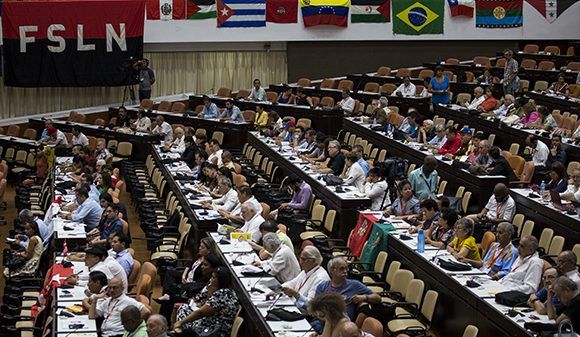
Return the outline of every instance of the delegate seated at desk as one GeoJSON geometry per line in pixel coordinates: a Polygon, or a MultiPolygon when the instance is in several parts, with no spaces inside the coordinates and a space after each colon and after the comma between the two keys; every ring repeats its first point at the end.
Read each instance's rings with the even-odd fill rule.
{"type": "MultiPolygon", "coordinates": [[[[264,236],[269,233],[275,233],[282,244],[287,246],[291,251],[294,251],[294,247],[291,239],[282,231],[278,227],[278,225],[271,221],[266,220],[260,224],[259,229],[262,236],[262,245],[264,240],[264,236]]],[[[251,240],[247,241],[253,250],[257,252],[260,259],[265,260],[272,258],[272,252],[267,250],[256,242],[251,240]]]]}
{"type": "Polygon", "coordinates": [[[572,179],[573,180],[571,184],[568,184],[567,190],[559,194],[562,200],[566,200],[574,202],[580,202],[580,168],[575,168],[573,172],[572,179]]]}
{"type": "Polygon", "coordinates": [[[244,123],[245,121],[243,114],[239,108],[239,107],[235,106],[233,101],[232,99],[228,99],[225,103],[225,107],[222,111],[219,117],[220,117],[221,120],[230,121],[237,123],[244,123]]]}
{"type": "Polygon", "coordinates": [[[354,111],[355,105],[356,104],[354,99],[350,96],[350,90],[346,88],[342,90],[342,99],[337,103],[337,107],[343,110],[345,114],[345,115],[349,115],[359,113],[356,111],[354,111]]]}
{"type": "Polygon", "coordinates": [[[364,184],[366,176],[364,170],[358,162],[357,154],[352,152],[352,151],[346,155],[345,171],[340,177],[344,179],[342,184],[355,186],[359,192],[364,192],[364,184]]]}
{"type": "Polygon", "coordinates": [[[416,111],[410,107],[407,117],[405,117],[399,128],[399,129],[407,134],[408,139],[415,138],[417,138],[418,134],[418,131],[419,127],[416,121],[418,116],[416,111]]]}
{"type": "Polygon", "coordinates": [[[418,131],[416,141],[417,143],[421,143],[427,145],[429,141],[431,141],[436,135],[436,131],[435,126],[433,120],[429,119],[424,119],[422,125],[418,131]]]}
{"type": "Polygon", "coordinates": [[[317,166],[312,169],[317,172],[328,174],[330,173],[338,176],[342,173],[345,163],[345,156],[341,152],[341,147],[340,142],[334,140],[330,141],[327,147],[327,151],[329,156],[329,159],[327,163],[321,163],[317,166]]]}
{"type": "Polygon", "coordinates": [[[302,249],[299,258],[299,263],[302,270],[296,277],[282,284],[282,290],[287,296],[292,297],[296,300],[296,306],[303,309],[304,307],[304,303],[306,303],[315,297],[316,289],[320,283],[331,280],[326,270],[321,266],[323,259],[318,249],[314,246],[307,246],[302,249]]]}
{"type": "Polygon", "coordinates": [[[167,141],[164,143],[163,150],[169,152],[177,153],[182,154],[185,150],[185,141],[184,139],[185,137],[183,128],[179,127],[177,127],[173,132],[173,138],[171,141],[167,141]]]}
{"type": "Polygon", "coordinates": [[[91,230],[96,229],[99,223],[103,211],[99,203],[93,199],[89,198],[88,191],[83,187],[82,187],[75,190],[76,203],[78,204],[77,209],[63,217],[70,220],[81,223],[85,224],[85,228],[87,232],[91,230]]]}
{"type": "Polygon", "coordinates": [[[518,179],[513,170],[507,161],[502,155],[499,148],[497,146],[493,146],[489,151],[489,156],[492,162],[486,169],[488,175],[493,176],[503,176],[507,177],[509,181],[517,181],[518,179]]]}
{"type": "Polygon", "coordinates": [[[253,261],[251,265],[262,268],[266,272],[273,276],[282,283],[292,280],[295,277],[300,273],[300,266],[292,249],[286,245],[283,244],[276,233],[267,233],[262,238],[264,249],[271,254],[271,258],[263,261],[253,261]]]}
{"type": "Polygon", "coordinates": [[[218,180],[218,184],[219,194],[222,196],[210,202],[205,200],[202,204],[203,207],[209,209],[223,210],[224,211],[229,212],[233,211],[239,202],[238,195],[237,191],[233,187],[233,185],[230,179],[225,177],[223,177],[218,180]]]}
{"type": "Polygon", "coordinates": [[[434,148],[433,153],[438,154],[444,155],[449,153],[452,154],[456,152],[460,148],[462,141],[460,136],[456,129],[452,126],[448,126],[446,130],[446,140],[442,147],[438,148],[434,148]]]}
{"type": "Polygon", "coordinates": [[[265,89],[261,87],[261,82],[258,78],[253,81],[253,87],[251,91],[249,97],[248,95],[247,100],[252,101],[262,102],[267,101],[266,93],[265,89]]]}
{"type": "Polygon", "coordinates": [[[408,75],[403,77],[403,82],[392,94],[400,97],[414,97],[416,94],[416,87],[412,82],[411,84],[410,75],[409,77],[408,75]]]}
{"type": "Polygon", "coordinates": [[[414,195],[409,181],[405,180],[400,182],[398,186],[398,197],[387,209],[383,214],[389,215],[393,215],[397,217],[406,218],[411,216],[420,214],[420,201],[414,195]]]}
{"type": "Polygon", "coordinates": [[[470,110],[475,110],[485,99],[484,92],[483,88],[478,86],[478,87],[474,88],[473,96],[474,95],[472,102],[465,101],[463,102],[460,102],[463,107],[465,107],[470,110]]]}
{"type": "Polygon", "coordinates": [[[556,317],[556,324],[560,324],[563,320],[570,320],[575,331],[580,330],[580,290],[575,282],[564,276],[559,276],[554,282],[552,286],[552,291],[548,291],[547,306],[548,317],[556,317]],[[558,315],[555,314],[552,303],[552,293],[554,293],[563,306],[562,313],[558,315]]]}
{"type": "Polygon", "coordinates": [[[477,261],[481,261],[479,250],[474,237],[470,234],[473,232],[474,224],[470,219],[464,218],[459,220],[455,227],[455,237],[452,242],[448,244],[447,251],[454,256],[457,260],[465,259],[477,261]]]}
{"type": "MultiPolygon", "coordinates": [[[[552,285],[554,281],[558,278],[558,272],[556,268],[550,267],[545,270],[542,277],[543,284],[543,288],[532,294],[530,296],[527,302],[528,306],[534,309],[537,313],[542,314],[548,314],[547,309],[547,298],[549,290],[552,289],[552,285]]],[[[551,303],[553,307],[552,309],[552,313],[561,314],[562,305],[557,297],[552,293],[552,299],[551,303]]],[[[548,317],[551,319],[555,319],[555,317],[548,317]]]]}
{"type": "Polygon", "coordinates": [[[490,223],[496,225],[504,221],[511,222],[516,212],[516,206],[515,202],[509,193],[509,190],[506,185],[502,183],[499,183],[494,187],[493,194],[489,199],[485,207],[480,213],[466,216],[474,222],[476,226],[481,224],[490,223]]]}
{"type": "Polygon", "coordinates": [[[245,222],[244,223],[240,230],[242,232],[251,234],[251,239],[255,242],[259,242],[261,238],[261,233],[259,229],[260,226],[265,220],[260,213],[258,213],[257,208],[253,203],[249,202],[245,202],[242,206],[241,211],[241,215],[245,222]]]}
{"type": "Polygon", "coordinates": [[[150,130],[151,124],[151,120],[149,117],[145,116],[145,110],[140,108],[137,112],[137,120],[132,124],[132,128],[139,132],[149,132],[150,130]]]}
{"type": "Polygon", "coordinates": [[[517,248],[510,242],[515,232],[514,227],[510,222],[502,222],[497,226],[496,235],[497,242],[493,243],[487,252],[483,260],[470,259],[466,257],[458,260],[469,263],[473,266],[482,270],[494,280],[500,279],[509,273],[514,262],[517,258],[519,254],[517,248]]]}
{"type": "Polygon", "coordinates": [[[217,106],[215,103],[211,102],[211,100],[208,96],[204,95],[202,98],[203,103],[203,107],[201,112],[199,113],[199,117],[207,119],[217,119],[219,116],[219,111],[217,106]]]}
{"type": "Polygon", "coordinates": [[[441,209],[439,217],[437,221],[428,228],[425,232],[425,243],[431,245],[435,247],[440,248],[446,247],[449,242],[455,237],[455,224],[458,219],[458,215],[455,210],[447,207],[441,209]]]}
{"type": "Polygon", "coordinates": [[[160,115],[156,117],[156,125],[154,129],[152,130],[152,134],[157,134],[161,136],[163,141],[171,141],[173,138],[173,130],[170,124],[166,122],[165,123],[164,117],[160,115]]]}
{"type": "Polygon", "coordinates": [[[538,245],[538,241],[534,236],[526,235],[520,239],[518,247],[519,256],[513,264],[510,272],[499,281],[502,284],[510,290],[517,291],[527,294],[531,294],[537,291],[540,284],[543,269],[544,265],[544,261],[540,258],[537,251],[538,245]]]}

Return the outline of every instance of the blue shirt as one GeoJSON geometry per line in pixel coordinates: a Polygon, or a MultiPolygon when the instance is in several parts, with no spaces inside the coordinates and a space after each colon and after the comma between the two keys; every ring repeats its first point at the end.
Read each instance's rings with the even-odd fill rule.
{"type": "Polygon", "coordinates": [[[444,145],[447,140],[446,135],[444,135],[440,140],[436,134],[429,142],[429,144],[437,147],[440,148],[444,145]]]}
{"type": "Polygon", "coordinates": [[[361,158],[357,161],[363,170],[365,174],[365,176],[369,176],[368,175],[370,171],[370,166],[367,161],[364,160],[364,158],[361,158]]]}
{"type": "MultiPolygon", "coordinates": [[[[548,290],[544,287],[535,293],[536,297],[542,302],[544,303],[544,307],[546,305],[548,290]]],[[[561,313],[562,307],[563,307],[556,295],[553,295],[552,300],[553,305],[557,312],[557,313],[561,313]]]]}
{"type": "Polygon", "coordinates": [[[504,250],[499,251],[499,242],[494,242],[487,252],[483,260],[482,261],[483,265],[482,269],[490,275],[494,275],[497,274],[501,278],[502,278],[509,273],[513,264],[519,255],[517,248],[511,243],[503,249],[504,250]]]}
{"type": "Polygon", "coordinates": [[[118,263],[122,266],[128,276],[129,276],[132,270],[134,263],[133,256],[129,253],[128,249],[124,249],[123,251],[117,252],[113,252],[113,256],[118,263]]]}
{"type": "Polygon", "coordinates": [[[121,220],[117,218],[111,222],[108,222],[110,221],[105,222],[104,226],[101,232],[100,238],[102,239],[106,239],[108,241],[110,236],[112,233],[122,231],[123,227],[121,220]]]}
{"type": "Polygon", "coordinates": [[[410,183],[415,196],[420,200],[424,200],[430,198],[434,199],[437,192],[438,173],[435,169],[428,177],[424,175],[423,170],[423,166],[412,171],[409,175],[408,180],[410,183]]]}
{"type": "Polygon", "coordinates": [[[203,117],[208,119],[213,118],[218,118],[219,115],[217,105],[214,103],[210,103],[209,109],[204,105],[202,112],[203,117]]]}
{"type": "Polygon", "coordinates": [[[72,214],[72,220],[76,222],[80,222],[85,224],[87,231],[89,231],[97,227],[103,211],[99,203],[94,200],[88,197],[72,214]]]}
{"type": "MultiPolygon", "coordinates": [[[[437,80],[436,77],[433,77],[430,82],[431,86],[432,86],[432,90],[437,91],[447,90],[449,86],[449,79],[447,76],[443,76],[443,80],[440,84],[437,80]]],[[[449,93],[448,92],[446,93],[433,93],[432,96],[432,103],[435,105],[440,103],[444,104],[448,104],[450,99],[449,97],[449,93]]]]}
{"type": "Polygon", "coordinates": [[[399,130],[403,131],[413,138],[416,138],[418,133],[418,128],[416,123],[413,125],[410,124],[408,118],[409,117],[406,117],[399,128],[399,130]]]}
{"type": "Polygon", "coordinates": [[[231,109],[229,109],[225,108],[220,116],[222,118],[231,118],[232,122],[241,123],[245,122],[245,120],[243,114],[239,108],[237,106],[233,105],[231,109]]]}
{"type": "Polygon", "coordinates": [[[95,184],[92,184],[90,185],[89,198],[94,200],[98,203],[100,203],[100,193],[98,189],[95,184]]]}
{"type": "Polygon", "coordinates": [[[353,296],[358,295],[372,295],[373,293],[369,288],[359,281],[355,280],[347,279],[345,284],[341,287],[337,288],[331,287],[331,281],[325,281],[319,284],[316,290],[316,296],[325,293],[329,292],[333,292],[341,295],[344,297],[346,304],[346,313],[351,320],[351,321],[355,321],[356,317],[356,310],[357,304],[351,301],[353,296]]]}
{"type": "Polygon", "coordinates": [[[40,234],[40,236],[43,240],[43,242],[45,246],[49,243],[52,233],[49,228],[45,223],[44,221],[37,217],[34,219],[38,226],[40,234]]]}

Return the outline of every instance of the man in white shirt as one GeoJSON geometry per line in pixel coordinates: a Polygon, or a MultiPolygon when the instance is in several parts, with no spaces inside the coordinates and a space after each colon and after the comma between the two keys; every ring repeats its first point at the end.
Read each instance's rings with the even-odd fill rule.
{"type": "Polygon", "coordinates": [[[471,110],[476,110],[479,105],[486,99],[483,88],[478,86],[474,90],[474,97],[471,103],[467,102],[462,102],[463,106],[471,110]]]}
{"type": "Polygon", "coordinates": [[[514,263],[509,273],[500,280],[500,283],[509,288],[510,291],[518,291],[527,294],[531,294],[537,291],[541,280],[544,263],[537,252],[538,242],[534,236],[528,235],[521,238],[518,248],[519,256],[514,263]]]}
{"type": "Polygon", "coordinates": [[[490,222],[496,224],[506,221],[511,223],[516,211],[516,205],[514,200],[509,194],[509,190],[506,185],[502,183],[498,183],[494,188],[493,195],[489,198],[488,202],[482,211],[475,215],[469,215],[468,217],[473,220],[476,225],[482,222],[490,222]]]}
{"type": "Polygon", "coordinates": [[[502,119],[506,117],[507,113],[514,109],[514,105],[515,99],[513,95],[509,94],[506,94],[503,99],[503,103],[494,111],[496,115],[502,119]]]}
{"type": "Polygon", "coordinates": [[[266,272],[275,277],[279,282],[286,282],[291,280],[297,276],[300,272],[300,266],[293,251],[287,246],[282,244],[276,233],[268,233],[264,235],[263,240],[264,249],[269,252],[272,256],[270,259],[263,261],[255,261],[251,264],[261,268],[266,272]]]}
{"type": "Polygon", "coordinates": [[[127,296],[123,290],[123,286],[121,280],[117,278],[114,278],[109,281],[106,295],[100,294],[96,295],[97,298],[109,297],[101,301],[94,301],[90,306],[88,315],[89,319],[94,319],[98,317],[103,317],[103,322],[101,326],[101,336],[106,337],[112,337],[123,336],[125,332],[121,318],[121,313],[127,306],[135,306],[140,312],[142,318],[146,318],[149,316],[150,312],[144,304],[139,302],[132,298],[127,296]]]}
{"type": "Polygon", "coordinates": [[[85,135],[81,132],[79,127],[75,125],[75,126],[72,127],[72,135],[73,133],[72,142],[72,146],[79,145],[83,146],[84,147],[88,147],[89,145],[89,141],[86,135],[85,135]]]}
{"type": "Polygon", "coordinates": [[[558,270],[559,275],[566,276],[570,279],[575,282],[580,289],[580,276],[578,272],[577,261],[577,257],[573,251],[567,250],[568,251],[563,251],[558,255],[555,268],[558,270]]]}
{"type": "Polygon", "coordinates": [[[355,106],[355,100],[351,97],[350,96],[350,90],[348,89],[343,89],[342,92],[342,100],[338,102],[337,106],[343,110],[346,116],[347,115],[353,114],[355,106]]]}
{"type": "Polygon", "coordinates": [[[134,127],[136,131],[143,132],[148,132],[150,131],[151,121],[149,117],[145,116],[145,110],[143,109],[139,109],[137,113],[137,119],[133,126],[134,127]]]}
{"type": "Polygon", "coordinates": [[[404,76],[403,79],[403,83],[395,90],[393,94],[400,97],[414,97],[416,94],[416,87],[411,81],[409,76],[404,76]]]}
{"type": "Polygon", "coordinates": [[[265,220],[260,213],[257,212],[257,208],[253,203],[249,202],[245,202],[242,206],[241,211],[241,215],[244,221],[244,224],[241,229],[242,232],[251,234],[251,237],[254,242],[259,242],[261,238],[261,233],[259,227],[265,220]]]}
{"type": "Polygon", "coordinates": [[[98,247],[93,247],[85,250],[85,257],[84,261],[89,270],[89,272],[98,271],[102,272],[106,275],[108,280],[110,280],[113,278],[113,274],[109,268],[105,264],[102,260],[105,256],[102,254],[108,254],[102,248],[98,247]]]}
{"type": "Polygon", "coordinates": [[[219,192],[222,196],[221,197],[212,201],[211,203],[207,201],[203,202],[203,207],[210,209],[223,210],[229,212],[233,211],[236,206],[238,205],[239,201],[238,197],[238,193],[233,189],[231,179],[224,177],[218,180],[218,186],[219,192]]]}
{"type": "Polygon", "coordinates": [[[572,184],[568,184],[568,186],[565,192],[561,193],[560,194],[561,199],[571,201],[580,202],[580,168],[576,168],[573,173],[572,180],[573,178],[573,182],[572,184]]]}
{"type": "Polygon", "coordinates": [[[219,141],[215,139],[211,139],[209,142],[209,145],[212,152],[209,156],[208,158],[208,162],[212,163],[218,166],[219,167],[221,167],[223,163],[222,158],[223,151],[220,147],[220,145],[219,141]]]}
{"type": "Polygon", "coordinates": [[[261,214],[263,210],[261,205],[259,201],[253,196],[251,188],[248,186],[242,186],[237,189],[237,194],[239,202],[233,210],[229,212],[223,209],[218,209],[218,212],[225,218],[232,222],[237,223],[243,223],[245,222],[241,215],[242,205],[247,202],[252,203],[257,210],[257,213],[261,214]]]}
{"type": "Polygon", "coordinates": [[[315,296],[316,288],[321,282],[331,280],[325,269],[321,265],[323,259],[318,249],[314,246],[306,246],[301,252],[299,258],[299,263],[302,269],[302,271],[294,278],[282,284],[282,290],[287,296],[295,298],[298,308],[302,307],[304,305],[298,305],[299,302],[303,304],[308,302],[315,296]]]}
{"type": "Polygon", "coordinates": [[[176,153],[182,154],[185,150],[185,141],[184,130],[180,127],[178,127],[174,130],[173,135],[173,139],[172,141],[165,144],[164,149],[171,152],[176,153]]]}
{"type": "Polygon", "coordinates": [[[366,176],[360,164],[357,162],[358,160],[357,154],[352,151],[346,155],[346,165],[350,165],[340,177],[344,179],[343,184],[355,186],[361,193],[364,191],[364,184],[366,176]]]}
{"type": "Polygon", "coordinates": [[[526,139],[526,145],[531,147],[533,150],[532,161],[536,167],[541,166],[545,167],[550,151],[548,146],[533,135],[529,135],[526,139]]]}
{"type": "Polygon", "coordinates": [[[102,159],[103,160],[107,161],[111,158],[114,157],[106,147],[105,141],[101,140],[97,142],[97,143],[95,151],[95,159],[98,160],[102,159]]]}
{"type": "Polygon", "coordinates": [[[265,91],[261,86],[261,82],[259,79],[255,79],[253,82],[254,87],[252,89],[250,95],[246,98],[251,101],[256,101],[260,102],[265,101],[267,100],[265,91]]]}
{"type": "Polygon", "coordinates": [[[152,131],[153,134],[159,134],[162,138],[163,141],[171,141],[173,138],[173,132],[172,128],[170,124],[164,121],[164,117],[162,116],[157,116],[156,119],[156,126],[152,131]]]}

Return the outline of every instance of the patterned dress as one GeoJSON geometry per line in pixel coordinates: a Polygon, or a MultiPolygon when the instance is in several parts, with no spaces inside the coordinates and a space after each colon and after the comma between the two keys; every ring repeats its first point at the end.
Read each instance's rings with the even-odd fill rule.
{"type": "MultiPolygon", "coordinates": [[[[238,299],[234,291],[230,289],[219,289],[213,293],[205,303],[211,307],[215,312],[214,316],[203,317],[199,319],[182,325],[182,329],[185,330],[202,329],[207,328],[211,329],[215,326],[221,324],[221,328],[218,335],[215,337],[224,337],[229,336],[235,318],[239,307],[238,299]]],[[[177,315],[177,320],[181,320],[188,316],[193,311],[189,305],[183,305],[178,308],[177,315]]],[[[207,290],[203,290],[199,295],[200,298],[207,297],[207,290]]]]}
{"type": "Polygon", "coordinates": [[[25,264],[17,270],[9,271],[7,267],[4,270],[4,274],[7,278],[10,274],[11,277],[25,275],[33,275],[37,270],[40,259],[44,249],[43,240],[39,236],[35,236],[32,238],[36,238],[37,243],[34,248],[34,254],[31,259],[27,260],[25,264]]]}

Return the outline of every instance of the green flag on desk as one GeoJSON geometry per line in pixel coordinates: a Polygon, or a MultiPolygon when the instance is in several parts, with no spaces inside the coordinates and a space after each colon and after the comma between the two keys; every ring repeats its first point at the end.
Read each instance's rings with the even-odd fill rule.
{"type": "Polygon", "coordinates": [[[365,266],[374,266],[374,263],[380,251],[387,251],[388,245],[388,237],[390,233],[396,231],[396,229],[392,224],[388,223],[375,223],[371,232],[367,240],[367,242],[360,257],[361,263],[365,266]]]}

